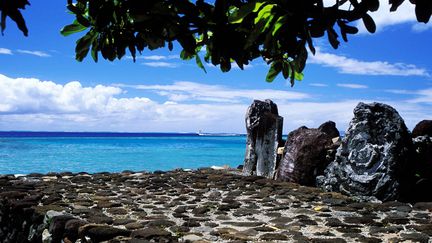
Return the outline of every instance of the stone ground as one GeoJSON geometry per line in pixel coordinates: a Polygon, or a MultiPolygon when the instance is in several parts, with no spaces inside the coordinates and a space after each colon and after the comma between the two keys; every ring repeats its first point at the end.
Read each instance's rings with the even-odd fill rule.
{"type": "Polygon", "coordinates": [[[238,171],[219,171],[208,169],[203,169],[196,171],[180,171],[145,173],[124,172],[120,173],[76,174],[68,173],[40,175],[32,174],[22,177],[0,176],[0,242],[39,242],[41,237],[47,242],[102,242],[286,242],[432,242],[432,203],[420,203],[412,204],[397,202],[357,202],[338,193],[327,193],[315,188],[300,186],[296,184],[274,181],[255,176],[245,177],[238,175],[238,171]]]}

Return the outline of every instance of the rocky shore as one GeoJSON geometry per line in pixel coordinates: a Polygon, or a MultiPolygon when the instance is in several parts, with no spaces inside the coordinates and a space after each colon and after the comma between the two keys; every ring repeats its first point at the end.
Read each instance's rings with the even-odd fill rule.
{"type": "Polygon", "coordinates": [[[356,202],[352,198],[333,192],[325,192],[317,188],[301,186],[294,183],[277,181],[255,176],[241,176],[237,170],[223,170],[202,169],[195,171],[179,171],[147,173],[121,172],[123,173],[74,174],[70,173],[32,174],[20,177],[9,175],[0,176],[0,242],[7,242],[190,242],[432,242],[432,203],[420,203],[411,204],[394,201],[386,202],[356,202]]]}

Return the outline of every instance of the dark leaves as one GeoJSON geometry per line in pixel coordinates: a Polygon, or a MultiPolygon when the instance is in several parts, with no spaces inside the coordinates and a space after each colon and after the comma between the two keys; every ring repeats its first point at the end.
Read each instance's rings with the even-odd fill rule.
{"type": "Polygon", "coordinates": [[[74,21],[74,23],[66,26],[62,28],[60,32],[63,36],[67,36],[75,33],[80,32],[86,29],[86,27],[77,22],[79,21],[74,21]]]}
{"type": "Polygon", "coordinates": [[[11,18],[16,24],[19,30],[21,30],[24,35],[24,36],[28,36],[28,30],[24,19],[19,9],[25,9],[25,6],[31,4],[26,0],[3,0],[1,1],[0,2],[0,6],[1,16],[0,25],[2,34],[4,34],[4,30],[6,29],[6,21],[7,17],[11,18]]]}
{"type": "MultiPolygon", "coordinates": [[[[327,33],[328,41],[335,50],[340,44],[339,35],[344,41],[348,41],[348,35],[358,33],[358,29],[354,26],[353,22],[361,19],[369,33],[376,33],[376,24],[368,13],[380,9],[380,0],[339,0],[334,6],[324,7],[322,1],[237,0],[196,1],[182,0],[68,0],[68,8],[75,14],[76,22],[64,27],[61,33],[65,35],[87,30],[86,34],[77,43],[76,54],[77,60],[83,60],[91,48],[91,57],[97,62],[99,53],[105,59],[110,60],[121,59],[128,50],[135,61],[136,55],[146,49],[153,50],[166,47],[171,51],[176,41],[182,47],[181,58],[185,60],[195,59],[196,65],[205,71],[205,65],[201,59],[204,55],[204,61],[219,67],[222,72],[230,72],[233,62],[241,69],[257,58],[263,58],[270,66],[265,80],[272,82],[280,73],[294,85],[295,80],[302,80],[308,54],[307,48],[315,54],[314,39],[322,37],[327,33]],[[352,6],[348,10],[339,5],[349,1],[352,6]],[[339,28],[335,29],[336,22],[339,28]]],[[[425,22],[430,20],[431,0],[415,0],[418,21],[425,22]]],[[[404,0],[389,0],[393,12],[404,0]]]]}
{"type": "Polygon", "coordinates": [[[430,0],[416,0],[416,5],[415,9],[416,15],[418,22],[428,23],[430,19],[432,12],[432,1],[430,0]]]}
{"type": "Polygon", "coordinates": [[[266,77],[266,81],[269,82],[273,82],[274,80],[277,76],[282,70],[282,63],[280,61],[276,61],[271,64],[270,68],[266,77]]]}
{"type": "Polygon", "coordinates": [[[364,0],[367,5],[368,10],[372,11],[373,12],[378,10],[379,6],[379,0],[364,0]]]}
{"type": "Polygon", "coordinates": [[[365,26],[368,31],[369,32],[371,33],[375,33],[376,31],[376,25],[374,21],[370,15],[366,14],[362,17],[363,22],[365,26]]]}
{"type": "Polygon", "coordinates": [[[328,27],[327,32],[328,39],[330,43],[334,49],[337,49],[340,43],[337,39],[338,36],[336,32],[333,28],[329,28],[328,27]]]}
{"type": "Polygon", "coordinates": [[[390,11],[393,12],[397,10],[400,5],[405,1],[403,0],[389,0],[389,4],[391,4],[391,6],[390,11]]]}

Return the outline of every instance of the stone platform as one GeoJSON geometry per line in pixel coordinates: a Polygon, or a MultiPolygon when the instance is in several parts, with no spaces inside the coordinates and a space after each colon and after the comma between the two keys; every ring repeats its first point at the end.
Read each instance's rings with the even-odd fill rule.
{"type": "Polygon", "coordinates": [[[297,242],[432,242],[432,203],[420,203],[412,204],[397,202],[356,202],[352,199],[337,193],[327,193],[316,188],[300,186],[292,183],[274,181],[254,176],[246,177],[238,175],[238,171],[220,171],[208,169],[202,169],[195,171],[179,171],[148,173],[125,172],[121,173],[75,174],[70,173],[32,174],[20,177],[10,176],[0,176],[0,242],[102,242],[297,242]]]}

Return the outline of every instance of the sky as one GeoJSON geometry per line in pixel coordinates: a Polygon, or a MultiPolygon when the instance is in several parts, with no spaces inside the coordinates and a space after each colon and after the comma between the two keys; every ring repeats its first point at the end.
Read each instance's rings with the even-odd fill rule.
{"type": "Polygon", "coordinates": [[[100,59],[97,64],[89,57],[82,62],[77,62],[74,58],[75,41],[82,35],[61,36],[59,32],[62,27],[72,22],[73,16],[66,12],[66,1],[47,0],[33,2],[23,13],[29,29],[29,37],[24,37],[9,19],[4,36],[0,36],[0,131],[105,131],[128,132],[196,132],[200,130],[207,132],[245,133],[245,115],[247,107],[256,99],[272,99],[278,106],[280,115],[284,117],[284,134],[301,126],[316,127],[328,120],[335,121],[339,130],[346,130],[353,115],[352,111],[359,102],[383,102],[396,108],[411,130],[422,119],[432,119],[432,23],[420,24],[415,21],[414,8],[407,0],[396,13],[389,13],[388,0],[382,1],[380,10],[372,15],[377,24],[377,34],[368,34],[361,22],[357,23],[361,34],[349,37],[349,43],[342,42],[338,50],[333,50],[325,39],[315,39],[317,50],[316,56],[310,55],[304,72],[305,78],[293,87],[280,76],[272,83],[264,82],[268,67],[262,60],[256,60],[243,71],[235,68],[227,73],[223,73],[216,67],[206,66],[207,75],[192,62],[179,60],[180,47],[176,46],[171,52],[166,49],[144,51],[135,63],[128,57],[111,62],[100,59]]]}

